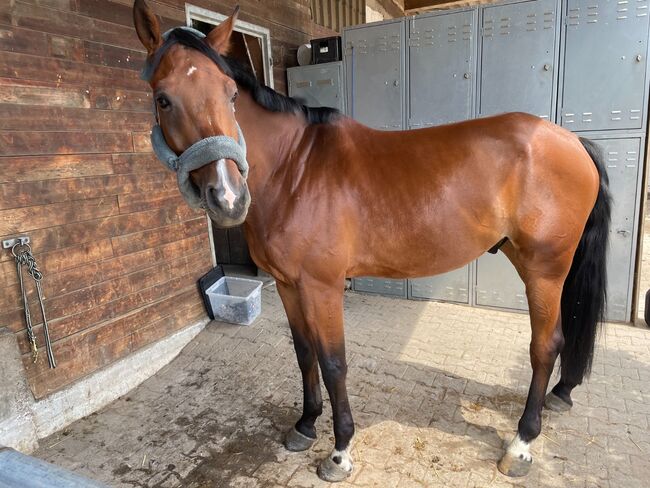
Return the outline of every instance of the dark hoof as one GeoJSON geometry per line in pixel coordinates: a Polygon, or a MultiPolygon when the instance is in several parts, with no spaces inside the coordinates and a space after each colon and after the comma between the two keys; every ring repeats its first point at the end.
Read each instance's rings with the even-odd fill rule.
{"type": "Polygon", "coordinates": [[[506,452],[497,465],[498,468],[501,473],[509,477],[521,477],[525,476],[529,473],[532,463],[532,459],[526,459],[522,456],[516,457],[507,452],[506,452]]]}
{"type": "Polygon", "coordinates": [[[318,475],[322,480],[330,482],[338,482],[342,481],[346,479],[351,475],[352,471],[352,467],[348,470],[346,470],[341,466],[333,461],[330,457],[326,457],[319,466],[317,471],[318,475]]]}
{"type": "Polygon", "coordinates": [[[297,452],[304,451],[312,447],[316,440],[315,438],[313,439],[297,431],[295,427],[292,427],[288,432],[286,436],[284,441],[284,445],[286,449],[293,452],[297,452]]]}
{"type": "Polygon", "coordinates": [[[560,412],[560,413],[569,411],[571,409],[572,405],[563,400],[558,396],[552,392],[549,392],[545,398],[545,407],[550,410],[556,412],[560,412]]]}

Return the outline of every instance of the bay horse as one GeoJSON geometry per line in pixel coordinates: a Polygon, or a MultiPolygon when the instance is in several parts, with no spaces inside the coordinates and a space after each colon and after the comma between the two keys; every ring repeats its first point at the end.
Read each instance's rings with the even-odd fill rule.
{"type": "Polygon", "coordinates": [[[530,114],[515,113],[410,131],[390,132],[373,130],[331,109],[309,108],[258,83],[247,70],[226,56],[238,10],[205,37],[179,27],[162,37],[157,18],[143,0],[134,1],[134,23],[139,38],[146,49],[158,121],[166,142],[177,156],[197,142],[212,136],[245,137],[249,175],[245,179],[240,162],[221,157],[189,172],[190,191],[216,225],[225,227],[243,223],[253,262],[273,275],[288,318],[304,387],[303,414],[283,441],[290,451],[310,449],[316,438],[315,422],[322,412],[319,368],[332,405],[335,442],[333,452],[319,465],[318,474],[327,481],[343,481],[353,470],[350,445],[355,430],[346,390],[346,360],[343,319],[343,296],[346,277],[367,276],[410,278],[439,274],[458,268],[497,246],[510,259],[525,284],[532,331],[530,347],[532,378],[525,408],[515,436],[497,466],[507,476],[524,476],[531,467],[530,443],[540,434],[542,405],[561,412],[572,407],[571,392],[590,371],[596,337],[605,306],[606,257],[611,205],[604,162],[594,143],[530,114]],[[557,355],[561,355],[560,380],[547,396],[546,392],[557,355]]]}

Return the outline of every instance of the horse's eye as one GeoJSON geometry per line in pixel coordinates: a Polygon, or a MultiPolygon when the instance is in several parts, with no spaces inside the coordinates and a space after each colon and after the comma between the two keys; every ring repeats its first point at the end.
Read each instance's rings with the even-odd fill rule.
{"type": "Polygon", "coordinates": [[[159,108],[165,110],[170,108],[171,104],[167,97],[163,95],[159,95],[156,99],[157,105],[158,103],[159,108]]]}

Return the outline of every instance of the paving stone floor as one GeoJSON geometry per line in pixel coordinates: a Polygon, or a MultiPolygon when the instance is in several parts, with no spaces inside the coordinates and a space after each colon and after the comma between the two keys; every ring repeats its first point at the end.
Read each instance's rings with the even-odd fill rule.
{"type": "MultiPolygon", "coordinates": [[[[650,475],[650,332],[638,320],[636,326],[608,324],[600,340],[591,380],[576,390],[574,410],[566,414],[544,413],[542,435],[533,446],[534,465],[526,479],[508,479],[495,470],[504,442],[513,437],[531,377],[527,350],[530,334],[527,316],[439,303],[406,301],[350,293],[346,294],[345,311],[349,363],[348,388],[357,429],[353,450],[355,469],[353,476],[339,487],[598,487],[623,488],[646,487],[650,475]]],[[[329,487],[315,476],[317,464],[333,447],[329,406],[318,423],[320,438],[311,452],[289,454],[281,445],[282,434],[297,420],[302,396],[299,372],[292,347],[288,325],[274,286],[263,292],[263,316],[247,328],[212,322],[165,368],[121,400],[42,441],[37,456],[117,487],[329,487]]],[[[650,238],[646,236],[641,292],[650,287],[650,238]]]]}

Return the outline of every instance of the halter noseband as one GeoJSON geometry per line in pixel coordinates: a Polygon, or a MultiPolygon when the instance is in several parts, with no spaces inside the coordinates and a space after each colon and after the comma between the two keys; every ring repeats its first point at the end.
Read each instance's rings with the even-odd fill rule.
{"type": "MultiPolygon", "coordinates": [[[[158,159],[171,170],[176,172],[179,190],[189,205],[195,208],[201,208],[202,204],[200,195],[190,178],[190,172],[204,166],[210,162],[222,159],[230,159],[235,162],[243,178],[247,179],[249,168],[246,158],[246,143],[240,127],[237,123],[238,141],[226,135],[211,136],[198,141],[185,150],[182,154],[178,155],[169,147],[159,124],[157,110],[155,110],[157,124],[152,127],[151,136],[152,147],[158,159]]],[[[181,31],[185,31],[195,38],[194,41],[203,43],[204,34],[197,30],[189,27],[178,27],[163,33],[164,44],[159,48],[160,52],[153,61],[148,58],[141,72],[141,78],[146,81],[150,81],[163,53],[173,44],[180,43],[193,47],[192,43],[184,42],[181,36],[171,35],[181,31]]],[[[209,47],[200,51],[221,67],[220,56],[209,47]]]]}

